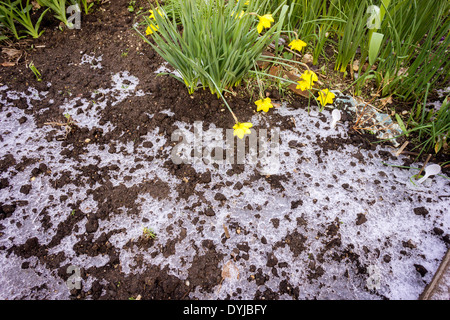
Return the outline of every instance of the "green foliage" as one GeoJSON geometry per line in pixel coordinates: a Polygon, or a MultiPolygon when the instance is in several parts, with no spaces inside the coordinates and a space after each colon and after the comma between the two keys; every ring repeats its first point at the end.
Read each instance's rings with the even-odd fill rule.
{"type": "Polygon", "coordinates": [[[37,0],[38,4],[40,5],[51,9],[54,15],[54,17],[63,22],[66,26],[71,27],[73,26],[73,24],[69,22],[68,22],[66,14],[66,0],[37,0]]]}
{"type": "MultiPolygon", "coordinates": [[[[294,40],[294,34],[297,34],[299,38],[308,43],[308,45],[313,51],[313,64],[317,64],[319,56],[323,54],[324,47],[328,41],[329,32],[338,19],[331,14],[335,9],[332,0],[329,6],[327,0],[288,0],[286,5],[289,5],[289,11],[283,27],[287,32],[291,32],[289,37],[289,41],[294,40]]],[[[281,4],[281,1],[279,0],[271,1],[272,9],[281,4]]]]}
{"type": "Polygon", "coordinates": [[[134,12],[135,10],[136,1],[135,0],[131,0],[128,4],[128,7],[127,8],[129,12],[134,12]]]}
{"type": "Polygon", "coordinates": [[[8,0],[2,0],[0,3],[0,28],[1,26],[0,40],[8,39],[8,36],[12,36],[17,39],[25,38],[28,35],[37,38],[44,32],[39,30],[40,24],[45,14],[50,10],[54,13],[54,17],[61,21],[68,27],[73,27],[73,24],[68,21],[66,13],[67,13],[67,5],[78,5],[78,8],[83,8],[85,14],[88,14],[94,3],[93,1],[85,0],[37,0],[38,4],[44,8],[47,8],[42,11],[34,24],[35,18],[32,18],[33,11],[38,12],[37,10],[34,11],[30,0],[18,0],[14,1],[8,0]],[[24,28],[18,28],[19,25],[24,28]]]}
{"type": "Polygon", "coordinates": [[[338,42],[338,52],[335,65],[335,70],[339,70],[340,72],[344,72],[354,59],[358,48],[360,48],[367,31],[366,25],[367,19],[366,9],[369,2],[364,0],[362,1],[347,1],[342,7],[344,16],[342,20],[346,23],[340,23],[337,30],[338,42]],[[358,3],[358,7],[355,7],[355,3],[358,3]]]}
{"type": "Polygon", "coordinates": [[[370,32],[371,39],[369,48],[363,50],[364,58],[368,50],[370,66],[376,65],[375,71],[369,67],[366,72],[359,77],[358,84],[361,88],[368,79],[375,79],[378,87],[382,89],[382,96],[395,95],[404,100],[421,99],[429,84],[433,87],[439,83],[444,83],[448,80],[450,63],[448,49],[450,45],[450,19],[449,15],[450,3],[445,0],[427,1],[423,0],[411,1],[401,0],[390,3],[384,0],[381,8],[385,13],[380,29],[375,33],[370,32]],[[376,39],[378,31],[382,35],[382,39],[376,39]]]}
{"type": "Polygon", "coordinates": [[[416,148],[420,149],[419,157],[423,153],[433,151],[437,153],[448,147],[448,140],[450,136],[450,95],[445,98],[438,111],[426,109],[426,105],[430,84],[428,84],[423,103],[415,103],[407,125],[410,129],[406,130],[406,126],[403,122],[403,127],[404,135],[410,135],[414,134],[417,144],[416,148]]]}
{"type": "Polygon", "coordinates": [[[80,4],[80,1],[81,1],[81,5],[85,14],[87,15],[89,14],[89,10],[91,9],[94,4],[94,2],[92,1],[85,0],[78,0],[78,4],[80,4]]]}
{"type": "Polygon", "coordinates": [[[42,13],[36,23],[34,25],[31,19],[32,5],[30,4],[30,0],[27,0],[25,6],[23,6],[23,1],[19,0],[13,1],[13,3],[9,0],[5,1],[0,1],[0,24],[8,30],[16,39],[20,39],[26,36],[20,35],[24,33],[34,38],[38,38],[44,31],[39,32],[40,24],[47,10],[42,13]],[[17,30],[15,23],[17,22],[26,29],[23,30],[17,30]]]}
{"type": "MultiPolygon", "coordinates": [[[[308,43],[308,49],[313,55],[313,64],[317,65],[319,56],[324,55],[324,47],[330,45],[336,49],[335,68],[346,75],[354,60],[358,58],[362,67],[367,61],[368,66],[363,73],[362,68],[358,70],[356,85],[356,93],[361,94],[361,88],[369,82],[374,81],[384,96],[393,95],[404,100],[422,99],[428,83],[433,87],[449,80],[450,57],[449,53],[450,41],[450,2],[446,0],[398,0],[394,1],[388,0],[288,0],[287,3],[290,7],[284,27],[291,34],[297,33],[299,38],[308,43]],[[372,23],[375,16],[379,18],[380,25],[368,27],[372,23]],[[373,15],[370,6],[378,6],[379,15],[373,15]]],[[[277,6],[280,1],[271,1],[272,6],[277,6]]]]}
{"type": "Polygon", "coordinates": [[[278,20],[260,35],[256,29],[258,22],[257,14],[262,15],[266,14],[267,1],[251,1],[247,7],[242,0],[237,3],[233,0],[226,3],[222,0],[192,0],[180,1],[171,1],[170,12],[165,8],[153,8],[155,20],[145,17],[145,25],[154,28],[159,28],[150,35],[154,43],[141,34],[144,39],[176,70],[180,73],[181,77],[175,77],[187,85],[189,93],[193,93],[198,87],[209,88],[211,92],[221,96],[223,92],[240,83],[243,78],[253,66],[254,62],[258,59],[265,48],[279,37],[283,20],[288,7],[278,7],[272,14],[280,13],[278,20]],[[165,12],[162,17],[157,11],[165,12]],[[242,11],[246,12],[240,17],[242,11]],[[179,24],[176,18],[180,19],[179,24]]]}
{"type": "Polygon", "coordinates": [[[33,62],[30,62],[28,66],[32,72],[33,72],[36,77],[37,81],[42,81],[41,76],[41,74],[36,67],[35,67],[33,62]]]}
{"type": "Polygon", "coordinates": [[[156,238],[156,234],[151,228],[145,227],[143,229],[143,235],[147,238],[154,239],[156,238]]]}

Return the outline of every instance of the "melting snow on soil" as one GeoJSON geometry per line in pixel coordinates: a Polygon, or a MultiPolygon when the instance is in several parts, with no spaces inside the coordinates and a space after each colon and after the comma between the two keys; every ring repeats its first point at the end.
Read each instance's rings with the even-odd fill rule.
{"type": "MultiPolygon", "coordinates": [[[[46,141],[45,136],[54,128],[50,126],[37,127],[33,117],[14,105],[21,98],[31,107],[46,97],[46,93],[31,88],[26,92],[17,92],[3,85],[0,89],[0,102],[3,106],[0,115],[0,160],[11,155],[18,163],[25,157],[37,160],[19,172],[12,166],[0,174],[0,179],[8,179],[8,186],[0,190],[0,203],[5,205],[26,199],[12,215],[1,220],[0,251],[0,297],[4,299],[68,299],[71,292],[56,271],[41,264],[36,257],[23,258],[6,252],[11,246],[24,244],[30,237],[36,237],[41,244],[50,243],[58,227],[71,213],[61,196],[71,194],[70,202],[80,201],[80,211],[93,213],[100,204],[86,191],[100,186],[66,184],[57,190],[50,182],[70,172],[73,177],[80,174],[79,167],[91,164],[104,166],[117,165],[118,169],[111,178],[114,186],[132,187],[153,179],[164,181],[172,191],[167,198],[159,200],[144,192],[140,193],[135,203],[139,214],[128,215],[129,207],[107,220],[100,220],[94,239],[111,230],[124,229],[109,238],[109,242],[120,251],[120,267],[123,273],[140,273],[147,263],[165,268],[174,276],[189,282],[188,270],[195,256],[203,252],[202,242],[207,239],[212,241],[217,252],[224,256],[217,267],[227,274],[212,292],[206,292],[198,285],[189,294],[189,298],[210,299],[254,299],[256,291],[279,291],[281,299],[292,299],[289,289],[298,288],[298,299],[416,299],[431,279],[447,249],[442,237],[432,231],[436,227],[448,234],[450,223],[449,210],[450,181],[443,176],[434,176],[418,187],[409,181],[418,170],[394,167],[403,163],[401,158],[392,157],[387,166],[380,157],[380,152],[392,152],[391,148],[378,146],[375,151],[366,151],[346,144],[337,150],[323,150],[317,142],[336,137],[346,137],[348,129],[342,122],[331,128],[331,112],[325,109],[322,113],[291,110],[284,106],[273,111],[293,120],[296,128],[280,132],[279,166],[276,176],[281,177],[278,189],[271,189],[270,178],[252,179],[259,171],[255,166],[247,165],[242,173],[229,176],[225,173],[231,166],[196,163],[192,165],[198,173],[211,172],[211,183],[197,185],[195,190],[203,192],[203,199],[195,194],[187,199],[176,202],[176,187],[182,182],[163,166],[173,151],[156,129],[144,138],[153,144],[151,149],[117,142],[117,152],[111,153],[91,143],[79,161],[61,155],[63,141],[46,141]],[[176,243],[173,255],[143,255],[144,262],[139,264],[135,260],[138,249],[126,245],[130,240],[139,238],[144,227],[150,227],[156,234],[155,249],[183,233],[184,239],[176,243]],[[166,156],[143,162],[136,168],[135,157],[158,153],[166,156]],[[32,169],[44,162],[52,174],[33,176],[32,169]],[[51,229],[44,228],[43,209],[52,223],[51,229]],[[198,214],[212,207],[215,214],[211,216],[198,214]],[[21,191],[23,185],[32,185],[26,197],[21,191]],[[428,272],[422,276],[414,266],[423,266],[428,272]],[[19,125],[19,119],[26,117],[26,125],[19,125]],[[217,193],[222,194],[226,201],[217,200],[217,193]],[[288,283],[288,289],[280,290],[282,283],[288,283]],[[228,228],[229,238],[224,236],[224,226],[228,228]],[[223,186],[212,191],[214,185],[223,186]],[[34,290],[45,285],[45,290],[34,290]],[[30,268],[23,268],[25,262],[30,268]]],[[[75,117],[78,127],[101,128],[106,133],[114,128],[111,123],[100,125],[96,111],[106,107],[106,102],[120,103],[130,96],[144,96],[151,93],[137,92],[138,79],[124,71],[113,76],[111,87],[97,90],[106,97],[96,108],[87,110],[88,101],[78,98],[67,99],[60,107],[63,113],[74,114],[75,104],[86,109],[75,117]]],[[[85,233],[87,218],[78,222],[78,229],[65,237],[48,254],[65,253],[65,265],[73,265],[84,269],[104,266],[109,259],[101,254],[94,257],[77,254],[72,246],[77,242],[76,236],[85,233]]],[[[265,126],[265,115],[257,114],[251,120],[256,128],[265,126]]],[[[82,278],[83,290],[88,291],[95,278],[82,278]]],[[[100,67],[100,60],[86,55],[83,61],[100,67]]],[[[187,134],[192,133],[193,124],[177,123],[187,134]]]]}

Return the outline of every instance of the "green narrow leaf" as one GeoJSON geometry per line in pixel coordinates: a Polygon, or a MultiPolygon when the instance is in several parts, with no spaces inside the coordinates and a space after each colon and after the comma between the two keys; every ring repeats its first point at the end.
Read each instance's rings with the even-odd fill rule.
{"type": "Polygon", "coordinates": [[[382,0],[382,5],[380,9],[380,22],[383,21],[384,16],[386,12],[386,10],[388,7],[390,3],[390,0],[382,0]]]}
{"type": "Polygon", "coordinates": [[[397,114],[395,114],[396,119],[399,125],[402,130],[406,135],[407,136],[409,136],[408,130],[407,130],[405,125],[403,121],[399,115],[397,114]]]}
{"type": "Polygon", "coordinates": [[[384,35],[380,33],[376,32],[373,32],[369,45],[369,64],[372,65],[374,64],[378,55],[384,35]]]}
{"type": "Polygon", "coordinates": [[[437,154],[441,149],[443,145],[443,139],[440,137],[439,136],[437,143],[435,145],[435,153],[437,154]]]}

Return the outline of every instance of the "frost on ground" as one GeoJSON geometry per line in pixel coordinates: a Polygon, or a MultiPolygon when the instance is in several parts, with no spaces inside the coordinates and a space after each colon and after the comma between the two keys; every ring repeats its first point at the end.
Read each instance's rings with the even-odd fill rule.
{"type": "MultiPolygon", "coordinates": [[[[295,130],[280,131],[279,166],[276,173],[262,177],[257,165],[246,164],[240,174],[228,174],[231,165],[191,164],[196,172],[210,175],[210,182],[195,185],[196,193],[186,199],[178,197],[178,191],[186,182],[173,175],[164,164],[171,156],[172,146],[154,129],[140,146],[115,142],[115,152],[87,141],[86,152],[78,158],[66,157],[62,151],[71,147],[56,139],[47,141],[47,134],[60,129],[50,126],[37,127],[33,117],[17,107],[16,102],[24,98],[29,107],[48,97],[32,88],[25,92],[17,92],[3,85],[0,89],[1,114],[0,145],[1,182],[0,197],[3,212],[0,220],[0,297],[4,299],[69,299],[69,288],[57,270],[43,264],[33,255],[19,256],[8,248],[25,245],[30,238],[37,238],[39,244],[51,244],[61,225],[80,212],[71,210],[67,202],[78,203],[79,211],[87,214],[56,245],[50,245],[47,254],[65,257],[60,266],[75,266],[83,270],[104,267],[110,262],[106,254],[88,255],[75,250],[82,234],[91,233],[94,241],[109,233],[108,243],[119,253],[119,269],[126,274],[143,273],[148,265],[156,265],[191,286],[188,297],[202,299],[250,299],[268,297],[275,291],[280,299],[416,299],[431,279],[447,249],[443,236],[448,236],[450,223],[448,212],[450,189],[449,180],[442,176],[434,176],[418,187],[409,180],[419,170],[394,167],[403,163],[402,159],[391,156],[391,148],[378,146],[372,151],[359,149],[349,144],[329,148],[328,142],[347,137],[348,128],[342,123],[330,129],[331,114],[327,109],[320,113],[281,107],[274,111],[295,121],[295,130]],[[126,203],[92,228],[88,215],[96,213],[104,203],[92,191],[104,187],[82,175],[82,167],[115,168],[109,175],[110,189],[131,189],[136,195],[133,205],[126,203]],[[212,247],[217,252],[213,267],[220,271],[213,290],[204,290],[190,267],[212,247]],[[142,235],[144,228],[149,228],[157,235],[149,251],[129,244],[142,235]],[[160,183],[166,191],[162,197],[145,189],[149,184],[160,183]],[[66,176],[76,177],[57,189],[54,182],[64,180],[66,176]]],[[[150,95],[136,90],[139,80],[124,71],[113,76],[111,86],[92,93],[104,95],[104,99],[89,109],[87,100],[69,97],[60,108],[62,113],[75,114],[75,105],[84,112],[73,116],[80,128],[101,128],[105,134],[113,129],[112,123],[99,123],[98,111],[106,107],[106,102],[121,103],[128,97],[150,95]]],[[[256,114],[251,121],[257,130],[265,128],[267,114],[256,114]]],[[[81,278],[83,290],[88,291],[96,279],[86,274],[81,278]]],[[[193,124],[179,123],[179,128],[192,133],[193,124]]]]}

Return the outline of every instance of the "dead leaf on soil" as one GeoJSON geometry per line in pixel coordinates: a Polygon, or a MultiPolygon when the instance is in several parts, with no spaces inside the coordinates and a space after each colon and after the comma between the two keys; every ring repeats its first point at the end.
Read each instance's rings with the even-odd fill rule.
{"type": "Polygon", "coordinates": [[[352,67],[355,72],[359,70],[359,60],[355,60],[353,63],[352,67]]]}
{"type": "Polygon", "coordinates": [[[310,54],[304,54],[302,58],[301,62],[306,64],[308,63],[312,63],[313,61],[313,56],[310,54]]]}
{"type": "MultiPolygon", "coordinates": [[[[296,94],[308,98],[312,95],[311,94],[308,90],[303,91],[299,89],[295,88],[298,86],[295,84],[291,84],[287,87],[296,94]]],[[[299,76],[297,76],[289,72],[286,72],[285,75],[292,81],[297,81],[299,80],[299,76]]]]}
{"type": "Polygon", "coordinates": [[[33,10],[37,10],[41,8],[41,7],[37,1],[32,1],[31,5],[32,3],[33,10]]]}
{"type": "Polygon", "coordinates": [[[269,71],[269,74],[273,76],[278,76],[279,78],[281,74],[281,70],[280,67],[274,65],[274,66],[271,67],[269,71]]]}
{"type": "Polygon", "coordinates": [[[276,108],[282,107],[281,106],[281,104],[277,102],[272,102],[272,105],[276,108]]]}
{"type": "Polygon", "coordinates": [[[223,279],[239,280],[239,270],[231,260],[229,260],[224,266],[222,270],[222,274],[221,275],[223,279]]]}
{"type": "Polygon", "coordinates": [[[4,67],[10,67],[15,66],[15,63],[11,62],[3,62],[1,65],[4,67]]]}
{"type": "MultiPolygon", "coordinates": [[[[262,61],[258,60],[260,61],[256,61],[257,66],[261,69],[263,69],[267,68],[267,66],[271,63],[268,61],[262,61]]],[[[273,58],[274,54],[272,54],[272,53],[268,51],[264,51],[263,54],[264,55],[268,56],[272,56],[273,58]]]]}
{"type": "Polygon", "coordinates": [[[5,54],[6,54],[7,58],[8,61],[3,62],[1,65],[5,67],[15,66],[18,62],[19,60],[22,56],[23,52],[20,50],[19,50],[12,48],[8,48],[4,47],[3,49],[2,47],[2,53],[5,54]]]}
{"type": "Polygon", "coordinates": [[[390,97],[383,98],[379,100],[382,106],[383,107],[387,105],[385,104],[392,104],[393,100],[392,102],[392,96],[388,96],[390,97]]]}
{"type": "Polygon", "coordinates": [[[2,48],[2,53],[4,53],[8,55],[9,57],[14,58],[21,55],[21,51],[13,48],[2,48]]]}

